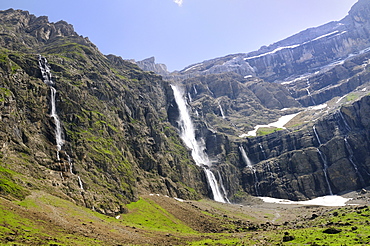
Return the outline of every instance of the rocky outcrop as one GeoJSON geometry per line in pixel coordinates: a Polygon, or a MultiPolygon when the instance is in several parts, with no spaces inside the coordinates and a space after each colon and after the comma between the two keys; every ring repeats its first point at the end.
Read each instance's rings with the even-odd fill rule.
{"type": "MultiPolygon", "coordinates": [[[[366,153],[370,144],[368,133],[369,122],[367,117],[370,111],[370,97],[366,96],[352,105],[343,107],[334,113],[298,131],[282,131],[261,137],[253,138],[241,145],[247,150],[248,156],[253,164],[253,169],[245,167],[242,175],[243,185],[248,192],[257,195],[285,198],[296,200],[316,197],[324,195],[335,194],[358,189],[369,185],[370,169],[369,157],[366,153]]],[[[243,163],[242,157],[239,163],[243,163]]]]}
{"type": "Polygon", "coordinates": [[[169,73],[165,64],[155,63],[155,58],[153,57],[152,57],[139,61],[133,62],[135,63],[142,69],[145,71],[152,71],[156,73],[157,74],[164,76],[168,75],[169,73]]]}

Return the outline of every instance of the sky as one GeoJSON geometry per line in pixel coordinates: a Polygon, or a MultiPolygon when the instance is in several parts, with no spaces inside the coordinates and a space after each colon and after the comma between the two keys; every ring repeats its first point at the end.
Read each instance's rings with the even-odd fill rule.
{"type": "Polygon", "coordinates": [[[264,45],[268,45],[311,27],[318,26],[334,20],[339,20],[346,16],[351,7],[358,0],[104,0],[0,0],[0,10],[5,10],[10,8],[26,10],[37,16],[48,16],[51,23],[63,20],[73,25],[78,34],[89,38],[99,49],[104,54],[114,54],[126,59],[142,60],[154,56],[157,63],[163,63],[167,65],[169,71],[180,70],[192,64],[234,53],[247,53],[255,50],[264,45]]]}

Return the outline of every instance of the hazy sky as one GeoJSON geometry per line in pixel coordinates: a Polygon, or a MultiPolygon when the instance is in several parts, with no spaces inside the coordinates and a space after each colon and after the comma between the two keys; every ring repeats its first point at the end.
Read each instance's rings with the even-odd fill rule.
{"type": "Polygon", "coordinates": [[[191,64],[229,54],[249,52],[287,37],[305,29],[323,24],[333,20],[339,20],[346,16],[351,7],[358,0],[104,0],[0,0],[0,7],[1,11],[10,8],[26,10],[37,16],[45,15],[49,17],[49,21],[54,22],[64,20],[73,25],[77,33],[88,37],[100,50],[104,54],[113,54],[121,56],[125,59],[132,59],[141,60],[155,55],[157,63],[165,63],[170,71],[175,70],[180,70],[191,64]]]}

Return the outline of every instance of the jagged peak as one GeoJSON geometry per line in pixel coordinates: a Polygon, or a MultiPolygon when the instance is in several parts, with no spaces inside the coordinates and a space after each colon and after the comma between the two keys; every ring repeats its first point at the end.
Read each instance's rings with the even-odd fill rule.
{"type": "Polygon", "coordinates": [[[55,23],[49,22],[49,18],[46,16],[40,16],[38,17],[32,14],[31,15],[28,11],[9,9],[8,10],[0,11],[0,23],[9,24],[13,29],[9,30],[4,29],[0,31],[3,33],[20,33],[24,32],[32,36],[36,37],[38,41],[46,42],[47,41],[58,36],[78,36],[73,27],[73,26],[65,21],[61,20],[55,23]]]}
{"type": "Polygon", "coordinates": [[[160,75],[165,75],[169,74],[168,69],[167,71],[167,66],[164,64],[159,63],[155,63],[155,57],[153,56],[151,57],[150,57],[140,61],[134,61],[139,67],[145,71],[152,71],[160,75]]]}

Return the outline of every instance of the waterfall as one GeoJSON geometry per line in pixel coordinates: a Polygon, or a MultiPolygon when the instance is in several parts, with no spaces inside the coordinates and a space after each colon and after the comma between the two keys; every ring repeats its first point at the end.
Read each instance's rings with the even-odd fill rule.
{"type": "Polygon", "coordinates": [[[242,158],[245,164],[249,167],[253,174],[254,178],[254,185],[256,194],[258,197],[260,193],[259,190],[258,186],[259,182],[256,172],[255,168],[253,167],[252,163],[246,153],[246,152],[242,146],[240,144],[239,149],[241,153],[242,157],[242,158]]]}
{"type": "MultiPolygon", "coordinates": [[[[57,160],[60,161],[60,151],[61,151],[64,144],[64,140],[62,135],[62,131],[61,124],[59,117],[57,114],[56,103],[56,94],[57,92],[54,86],[55,84],[52,80],[52,75],[46,58],[39,55],[39,57],[38,62],[40,71],[41,71],[44,83],[48,85],[50,89],[51,110],[50,117],[54,119],[53,120],[55,125],[55,136],[57,151],[56,156],[57,154],[57,160]]],[[[73,174],[73,166],[72,161],[70,157],[67,153],[63,153],[66,155],[69,165],[69,169],[71,174],[73,174]]]]}
{"type": "Polygon", "coordinates": [[[193,85],[194,93],[194,94],[198,94],[197,90],[195,86],[196,85],[193,85]]]}
{"type": "Polygon", "coordinates": [[[192,102],[192,98],[190,93],[188,93],[188,98],[190,102],[192,102]]]}
{"type": "Polygon", "coordinates": [[[261,149],[261,151],[263,154],[264,159],[267,159],[267,156],[265,151],[261,143],[258,144],[260,149],[261,149]]]}
{"type": "Polygon", "coordinates": [[[219,104],[218,104],[222,118],[225,119],[224,111],[223,110],[221,105],[219,104]]]}
{"type": "Polygon", "coordinates": [[[364,185],[364,180],[361,174],[358,169],[358,168],[353,159],[354,158],[354,154],[350,144],[349,143],[347,139],[347,137],[344,138],[345,146],[349,154],[349,157],[348,158],[360,180],[361,184],[364,185]]]}
{"type": "Polygon", "coordinates": [[[82,181],[80,177],[81,176],[78,176],[78,180],[79,186],[81,190],[84,190],[82,181]]]}
{"type": "Polygon", "coordinates": [[[54,119],[55,127],[55,134],[57,149],[57,156],[58,162],[60,159],[59,154],[61,150],[64,143],[62,136],[62,132],[61,125],[59,118],[56,112],[56,105],[55,101],[56,97],[56,90],[54,87],[50,86],[51,94],[51,114],[50,116],[54,119]]]}
{"type": "Polygon", "coordinates": [[[227,197],[227,192],[223,184],[222,178],[220,173],[221,172],[217,171],[218,175],[221,188],[223,192],[223,194],[225,194],[225,196],[224,196],[226,201],[228,202],[226,203],[230,203],[230,202],[227,197]]]}
{"type": "Polygon", "coordinates": [[[351,129],[344,117],[340,109],[339,108],[338,113],[344,124],[346,130],[348,131],[352,130],[351,129]]]}
{"type": "Polygon", "coordinates": [[[185,144],[191,151],[192,156],[195,162],[198,166],[202,167],[206,175],[207,180],[211,188],[213,195],[214,200],[220,202],[225,203],[227,202],[224,197],[220,189],[220,187],[213,173],[210,169],[211,163],[205,151],[204,140],[197,141],[195,135],[195,130],[189,113],[187,107],[185,99],[177,86],[171,85],[172,90],[173,89],[175,100],[178,106],[179,110],[179,121],[178,121],[181,139],[183,140],[185,144]]]}
{"type": "Polygon", "coordinates": [[[318,142],[319,143],[319,147],[316,148],[322,161],[323,165],[323,171],[326,182],[331,196],[332,195],[333,195],[331,187],[329,181],[327,173],[327,169],[328,167],[326,157],[319,149],[322,144],[322,143],[317,132],[315,125],[313,127],[313,131],[318,142]]]}
{"type": "Polygon", "coordinates": [[[316,103],[313,98],[309,90],[310,86],[310,84],[309,79],[306,79],[307,89],[306,87],[307,94],[311,99],[312,102],[315,106],[316,104],[316,103]]]}
{"type": "Polygon", "coordinates": [[[51,78],[51,74],[50,69],[48,66],[48,64],[46,58],[45,58],[40,55],[39,56],[38,61],[39,67],[41,71],[43,79],[45,84],[50,85],[50,86],[54,84],[51,78]]]}
{"type": "Polygon", "coordinates": [[[324,166],[323,169],[324,176],[329,190],[330,195],[333,195],[332,188],[331,190],[331,185],[330,185],[327,173],[327,169],[328,167],[326,157],[324,154],[324,153],[321,152],[319,148],[317,148],[317,152],[318,152],[320,157],[322,161],[324,166]]]}
{"type": "Polygon", "coordinates": [[[319,144],[320,145],[322,145],[322,143],[317,132],[315,125],[314,124],[313,129],[314,133],[319,144]]]}

